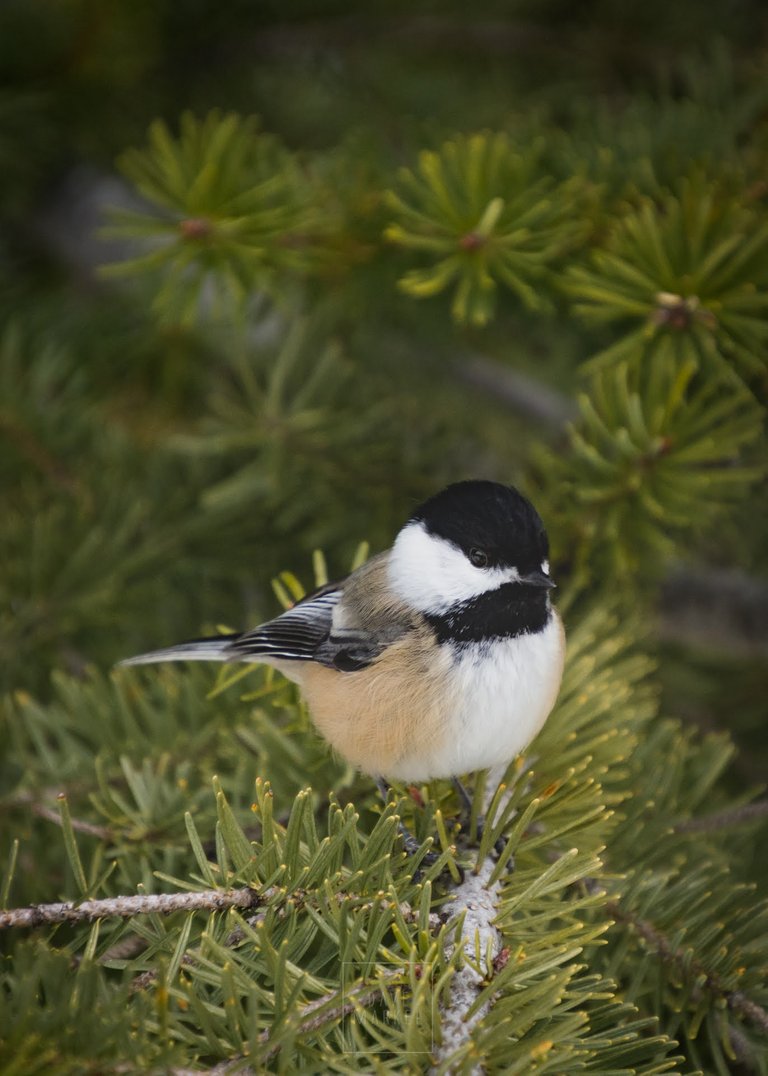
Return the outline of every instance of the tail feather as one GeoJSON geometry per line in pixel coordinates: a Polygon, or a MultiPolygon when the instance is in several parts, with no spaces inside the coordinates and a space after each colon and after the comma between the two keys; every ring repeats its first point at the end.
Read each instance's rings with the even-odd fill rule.
{"type": "Polygon", "coordinates": [[[239,638],[239,633],[223,636],[194,640],[127,658],[118,662],[118,666],[125,666],[178,661],[237,661],[240,655],[230,649],[233,642],[239,638]]]}

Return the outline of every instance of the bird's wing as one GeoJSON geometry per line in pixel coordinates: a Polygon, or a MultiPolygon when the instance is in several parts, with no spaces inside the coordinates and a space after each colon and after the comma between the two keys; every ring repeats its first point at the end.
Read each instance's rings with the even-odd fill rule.
{"type": "Polygon", "coordinates": [[[277,617],[229,641],[227,648],[228,660],[266,659],[271,658],[286,660],[315,660],[318,648],[328,640],[332,630],[333,612],[343,593],[342,587],[337,584],[331,584],[311,594],[277,617]]]}
{"type": "Polygon", "coordinates": [[[316,650],[330,635],[334,608],[342,595],[342,584],[332,584],[317,590],[278,617],[250,631],[190,641],[125,659],[119,665],[133,665],[174,661],[264,661],[269,663],[270,659],[299,660],[313,660],[316,650]]]}
{"type": "Polygon", "coordinates": [[[408,630],[408,621],[399,609],[388,609],[385,615],[370,610],[365,602],[369,584],[386,568],[385,555],[379,555],[344,580],[320,588],[277,617],[245,633],[192,641],[123,660],[121,666],[170,661],[194,660],[271,662],[314,661],[342,672],[352,672],[370,665],[384,649],[408,630]]]}
{"type": "Polygon", "coordinates": [[[386,576],[387,554],[379,554],[341,582],[327,585],[273,620],[231,642],[228,648],[229,660],[256,658],[289,660],[311,660],[342,672],[352,672],[369,666],[382,652],[412,627],[412,616],[391,599],[385,602],[371,600],[372,593],[381,596],[386,576]]]}

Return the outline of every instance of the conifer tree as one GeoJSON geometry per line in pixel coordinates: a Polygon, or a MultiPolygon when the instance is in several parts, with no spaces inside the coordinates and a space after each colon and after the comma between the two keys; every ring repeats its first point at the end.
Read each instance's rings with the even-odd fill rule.
{"type": "MultiPolygon", "coordinates": [[[[231,85],[231,110],[149,100],[145,136],[134,111],[115,137],[124,182],[102,227],[115,252],[82,291],[71,268],[54,282],[38,266],[15,275],[0,353],[0,473],[6,493],[2,541],[0,829],[0,1055],[3,1073],[161,1072],[768,1073],[768,925],[764,777],[765,626],[755,612],[765,595],[765,407],[768,394],[768,221],[764,203],[765,92],[756,74],[725,46],[676,65],[671,88],[603,103],[563,83],[483,127],[462,108],[389,139],[372,124],[319,147],[295,118],[259,118],[231,85]],[[483,473],[520,485],[547,521],[569,649],[560,700],[537,740],[504,771],[475,774],[468,826],[449,782],[396,789],[390,804],[321,742],[294,687],[264,667],[112,669],[116,659],[217,626],[257,623],[386,545],[416,500],[450,479],[483,473]],[[420,842],[416,856],[405,854],[399,819],[420,842]]],[[[4,106],[20,130],[30,109],[55,130],[56,112],[17,89],[4,106]]],[[[67,117],[80,151],[110,112],[109,94],[101,118],[67,117]]],[[[24,229],[9,229],[4,262],[15,270],[31,247],[24,229]]],[[[17,169],[2,180],[20,220],[32,212],[17,169]]],[[[113,12],[108,25],[142,37],[145,25],[113,12]]],[[[156,26],[158,41],[178,29],[169,15],[156,26]]],[[[120,70],[98,76],[117,86],[120,70]]]]}

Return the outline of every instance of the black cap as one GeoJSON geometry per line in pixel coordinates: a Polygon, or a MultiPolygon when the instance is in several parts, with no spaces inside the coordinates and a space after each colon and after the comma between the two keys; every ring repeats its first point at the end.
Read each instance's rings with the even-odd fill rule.
{"type": "Polygon", "coordinates": [[[421,522],[429,533],[452,543],[469,556],[470,550],[480,550],[488,555],[490,564],[515,567],[522,571],[534,571],[548,558],[548,541],[543,522],[531,502],[513,487],[486,480],[469,480],[450,485],[423,503],[411,516],[412,522],[421,522]]]}

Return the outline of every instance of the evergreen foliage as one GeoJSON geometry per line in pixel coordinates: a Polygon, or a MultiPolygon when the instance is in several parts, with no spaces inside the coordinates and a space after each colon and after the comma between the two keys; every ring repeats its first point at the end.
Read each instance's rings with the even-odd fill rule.
{"type": "Polygon", "coordinates": [[[658,205],[646,199],[637,210],[621,217],[607,237],[604,248],[594,251],[591,270],[575,265],[570,274],[570,291],[577,300],[573,308],[591,322],[641,321],[638,331],[626,333],[620,341],[593,358],[594,367],[623,359],[647,365],[660,350],[660,364],[668,365],[690,356],[714,375],[733,364],[746,377],[765,380],[766,311],[768,307],[766,288],[768,233],[763,214],[743,205],[744,197],[733,198],[707,187],[697,178],[683,183],[681,197],[664,196],[658,205]]]}
{"type": "MultiPolygon", "coordinates": [[[[659,25],[679,52],[688,42],[671,13],[634,26],[632,71],[626,71],[610,6],[592,5],[594,71],[553,43],[574,27],[554,9],[537,28],[526,9],[452,10],[430,24],[435,43],[403,57],[400,33],[369,16],[278,23],[266,10],[106,5],[98,21],[87,4],[45,4],[37,67],[0,32],[0,60],[11,77],[0,106],[2,152],[14,160],[1,176],[0,304],[6,323],[0,347],[0,661],[3,695],[0,711],[0,1073],[116,1072],[768,1073],[768,873],[764,854],[766,623],[750,613],[766,595],[765,440],[768,233],[764,179],[767,130],[754,19],[716,27],[732,35],[700,56],[682,55],[660,79],[659,25]],[[288,604],[386,545],[416,500],[451,479],[484,474],[521,485],[546,518],[569,645],[559,702],[535,743],[503,773],[476,774],[473,816],[466,825],[449,782],[395,789],[391,803],[323,745],[292,685],[263,667],[110,669],[118,658],[225,624],[244,627],[288,604]],[[127,184],[103,222],[110,250],[94,264],[73,203],[50,193],[72,161],[107,170],[116,156],[127,184]],[[658,617],[672,570],[717,583],[738,568],[749,598],[727,619],[713,597],[708,644],[688,631],[684,608],[658,617]],[[399,818],[422,845],[414,858],[404,854],[399,818]],[[478,355],[493,391],[470,387],[478,355]]],[[[33,15],[16,3],[1,16],[20,41],[32,40],[33,15]]],[[[76,183],[100,204],[94,172],[79,171],[76,183]]],[[[403,24],[416,42],[424,27],[402,8],[403,24]]]]}
{"type": "Polygon", "coordinates": [[[509,287],[528,307],[539,308],[548,293],[540,285],[542,270],[578,235],[578,184],[565,183],[557,187],[542,172],[540,147],[517,153],[503,133],[478,134],[445,143],[438,152],[425,150],[419,156],[418,175],[404,168],[399,175],[402,195],[390,190],[388,201],[401,222],[388,225],[385,235],[391,242],[441,258],[432,269],[412,269],[399,280],[403,291],[419,298],[437,294],[456,282],[451,311],[456,321],[484,325],[493,313],[493,299],[497,280],[509,287]]]}
{"type": "Polygon", "coordinates": [[[174,138],[164,123],[157,121],[150,127],[148,151],[127,151],[122,160],[122,169],[140,194],[157,210],[152,215],[134,209],[115,212],[111,235],[154,238],[153,249],[112,269],[124,273],[156,271],[161,282],[154,299],[156,311],[175,321],[191,320],[204,298],[208,313],[222,292],[235,302],[221,313],[231,315],[259,289],[269,289],[276,274],[283,270],[303,271],[311,262],[312,231],[319,230],[326,217],[313,203],[311,188],[303,184],[296,162],[275,137],[258,132],[254,119],[210,112],[202,122],[187,112],[182,116],[178,138],[174,138]]]}
{"type": "Polygon", "coordinates": [[[746,462],[744,450],[761,439],[762,411],[739,385],[728,385],[722,377],[698,378],[696,356],[687,353],[681,362],[675,364],[669,356],[633,368],[626,362],[594,375],[588,392],[578,394],[580,418],[570,429],[571,453],[564,461],[549,450],[540,466],[565,504],[563,526],[573,529],[572,555],[594,586],[598,571],[608,582],[640,568],[652,579],[685,535],[700,529],[717,517],[732,499],[744,497],[764,472],[762,461],[746,462]]]}

